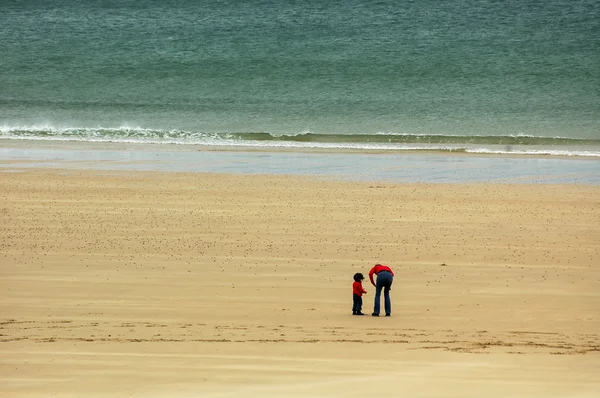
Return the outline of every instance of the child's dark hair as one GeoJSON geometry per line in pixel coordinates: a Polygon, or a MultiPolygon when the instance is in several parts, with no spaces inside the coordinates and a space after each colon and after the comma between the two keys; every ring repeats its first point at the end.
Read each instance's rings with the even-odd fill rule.
{"type": "Polygon", "coordinates": [[[360,282],[365,279],[362,273],[355,273],[353,277],[354,281],[360,282]]]}

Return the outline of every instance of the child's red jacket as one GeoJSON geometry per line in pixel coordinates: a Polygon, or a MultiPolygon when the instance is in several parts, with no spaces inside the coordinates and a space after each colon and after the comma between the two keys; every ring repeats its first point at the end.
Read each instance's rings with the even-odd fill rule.
{"type": "Polygon", "coordinates": [[[355,281],[352,286],[353,288],[353,294],[355,294],[359,296],[362,296],[363,293],[365,293],[367,292],[363,289],[362,284],[361,282],[355,281]]]}

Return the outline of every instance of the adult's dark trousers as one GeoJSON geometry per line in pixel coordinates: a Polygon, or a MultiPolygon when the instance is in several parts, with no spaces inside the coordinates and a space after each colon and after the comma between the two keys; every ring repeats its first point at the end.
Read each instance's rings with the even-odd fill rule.
{"type": "Polygon", "coordinates": [[[374,309],[373,313],[379,316],[380,310],[381,293],[383,289],[384,299],[384,306],[386,315],[391,313],[391,303],[390,292],[393,281],[393,276],[391,272],[386,271],[382,271],[377,274],[376,285],[376,290],[374,300],[374,309]]]}

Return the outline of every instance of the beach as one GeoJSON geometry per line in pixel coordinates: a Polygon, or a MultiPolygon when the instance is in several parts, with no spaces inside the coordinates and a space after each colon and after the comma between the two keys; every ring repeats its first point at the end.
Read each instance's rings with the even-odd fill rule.
{"type": "MultiPolygon", "coordinates": [[[[247,174],[114,169],[95,167],[20,167],[25,163],[4,159],[0,177],[1,279],[0,395],[4,397],[375,397],[597,397],[600,384],[600,191],[599,185],[534,183],[347,181],[312,175],[247,174]],[[351,276],[358,271],[366,275],[375,263],[387,264],[395,271],[392,317],[351,316],[351,276]]],[[[374,288],[366,280],[363,313],[372,313],[374,288]]]]}
{"type": "Polygon", "coordinates": [[[243,1],[145,0],[110,2],[57,0],[1,2],[0,13],[0,398],[375,397],[519,398],[600,398],[600,85],[599,1],[591,0],[441,2],[349,1],[243,1]],[[365,279],[364,316],[352,316],[352,275],[367,272],[379,262],[394,270],[391,316],[372,317],[375,288],[365,279]]]}

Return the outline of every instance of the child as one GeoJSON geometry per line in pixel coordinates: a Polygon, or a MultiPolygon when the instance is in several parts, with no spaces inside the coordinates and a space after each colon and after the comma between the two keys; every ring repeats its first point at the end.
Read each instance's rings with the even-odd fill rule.
{"type": "Polygon", "coordinates": [[[362,280],[365,279],[362,273],[356,273],[353,278],[354,280],[352,287],[353,289],[353,308],[352,306],[353,315],[366,315],[362,311],[362,294],[368,293],[362,288],[362,280]]]}

